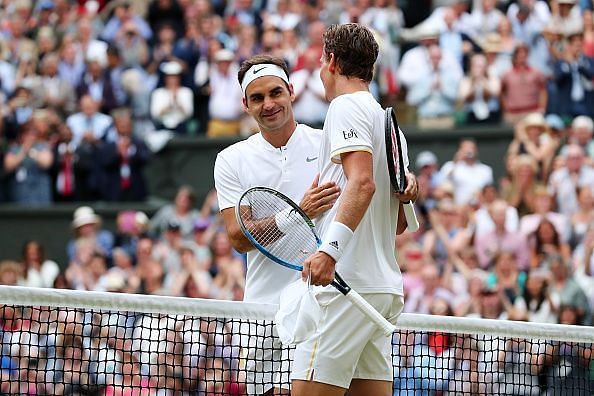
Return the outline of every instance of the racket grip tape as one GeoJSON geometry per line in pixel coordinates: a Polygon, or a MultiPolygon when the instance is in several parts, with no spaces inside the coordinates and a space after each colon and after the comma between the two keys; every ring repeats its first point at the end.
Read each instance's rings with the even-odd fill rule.
{"type": "Polygon", "coordinates": [[[410,201],[403,204],[404,213],[406,218],[407,224],[407,228],[409,232],[416,232],[419,228],[419,224],[418,220],[416,216],[415,210],[412,201],[411,203],[410,201]]]}
{"type": "Polygon", "coordinates": [[[359,294],[353,290],[350,290],[345,296],[349,299],[351,303],[370,319],[381,329],[385,336],[391,336],[396,329],[396,327],[385,318],[359,294]]]}

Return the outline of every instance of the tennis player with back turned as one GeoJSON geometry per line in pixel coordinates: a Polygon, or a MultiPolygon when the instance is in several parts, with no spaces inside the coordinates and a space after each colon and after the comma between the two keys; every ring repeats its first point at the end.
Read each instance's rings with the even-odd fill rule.
{"type": "MultiPolygon", "coordinates": [[[[394,322],[403,308],[403,284],[401,274],[395,260],[394,236],[406,230],[406,222],[401,203],[416,199],[417,185],[414,176],[407,174],[408,186],[403,194],[397,195],[392,192],[387,166],[384,132],[385,112],[368,90],[378,53],[378,45],[369,29],[356,23],[330,26],[324,34],[324,46],[320,76],[325,88],[326,97],[331,103],[326,117],[318,162],[321,183],[335,182],[342,191],[335,205],[317,219],[316,225],[323,242],[318,251],[305,261],[302,277],[307,277],[310,272],[313,285],[328,285],[334,278],[335,268],[352,288],[358,292],[386,318],[394,322]]],[[[292,392],[294,396],[343,395],[348,391],[349,396],[388,396],[392,394],[391,338],[384,336],[380,329],[332,287],[328,287],[317,296],[323,311],[318,332],[296,347],[292,375],[292,392]]],[[[406,154],[406,142],[403,140],[403,153],[406,154]]],[[[409,160],[405,154],[405,167],[409,160]]]]}

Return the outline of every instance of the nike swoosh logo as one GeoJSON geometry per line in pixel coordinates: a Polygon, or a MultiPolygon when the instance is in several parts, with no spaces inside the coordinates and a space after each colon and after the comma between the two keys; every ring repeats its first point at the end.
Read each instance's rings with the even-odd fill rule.
{"type": "Polygon", "coordinates": [[[257,74],[258,73],[267,67],[261,67],[263,68],[255,69],[254,68],[253,74],[257,74]]]}
{"type": "Polygon", "coordinates": [[[314,161],[318,159],[318,157],[307,157],[306,160],[306,162],[310,162],[314,161]]]}

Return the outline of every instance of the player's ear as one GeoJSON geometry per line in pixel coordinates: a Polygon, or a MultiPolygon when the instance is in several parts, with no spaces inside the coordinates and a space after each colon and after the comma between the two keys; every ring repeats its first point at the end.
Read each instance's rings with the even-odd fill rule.
{"type": "Polygon", "coordinates": [[[243,96],[242,99],[242,105],[244,112],[248,113],[248,107],[247,100],[245,96],[243,96]]]}
{"type": "Polygon", "coordinates": [[[328,71],[331,73],[335,73],[337,68],[335,54],[333,53],[331,53],[327,56],[329,56],[328,67],[328,71]]]}
{"type": "Polygon", "coordinates": [[[294,87],[293,87],[292,83],[289,83],[288,86],[291,101],[292,103],[295,99],[294,87]]]}

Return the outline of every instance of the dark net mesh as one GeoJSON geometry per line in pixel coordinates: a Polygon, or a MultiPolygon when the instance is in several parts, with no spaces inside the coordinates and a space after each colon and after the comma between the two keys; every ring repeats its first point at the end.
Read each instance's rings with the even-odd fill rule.
{"type": "MultiPolygon", "coordinates": [[[[8,395],[230,395],[261,394],[273,385],[289,387],[290,349],[282,348],[273,334],[273,322],[125,312],[116,312],[48,307],[28,307],[5,305],[0,307],[1,333],[1,362],[0,393],[8,395]]],[[[594,395],[594,374],[593,345],[549,340],[524,339],[444,333],[400,331],[393,336],[394,395],[594,395]]]]}

